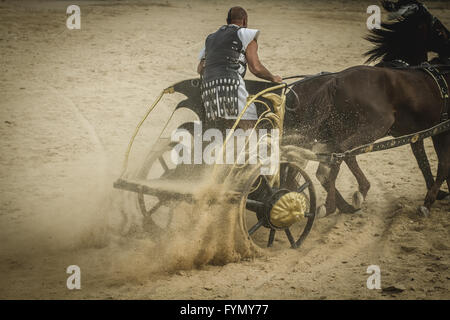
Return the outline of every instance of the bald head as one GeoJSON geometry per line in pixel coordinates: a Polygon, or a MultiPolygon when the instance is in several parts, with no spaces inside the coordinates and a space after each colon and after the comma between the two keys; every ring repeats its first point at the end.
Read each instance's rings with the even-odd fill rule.
{"type": "Polygon", "coordinates": [[[235,24],[237,25],[246,27],[247,25],[247,13],[243,8],[239,6],[235,6],[230,9],[228,13],[227,20],[227,24],[235,24]]]}

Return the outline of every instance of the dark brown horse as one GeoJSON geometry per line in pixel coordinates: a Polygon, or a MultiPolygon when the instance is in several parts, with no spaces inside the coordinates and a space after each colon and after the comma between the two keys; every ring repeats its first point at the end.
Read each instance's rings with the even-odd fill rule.
{"type": "MultiPolygon", "coordinates": [[[[315,77],[300,82],[292,88],[298,99],[289,102],[290,107],[286,119],[286,128],[313,141],[319,141],[326,144],[329,152],[342,152],[358,146],[373,142],[388,135],[397,136],[416,132],[432,127],[441,121],[442,106],[443,102],[436,84],[431,76],[418,69],[403,69],[380,67],[357,66],[337,73],[315,77]]],[[[382,1],[384,8],[392,13],[398,13],[398,21],[391,25],[384,24],[382,31],[375,31],[371,38],[372,42],[377,42],[377,47],[370,52],[371,60],[381,59],[386,60],[405,59],[414,64],[426,61],[428,51],[437,52],[443,60],[449,56],[450,48],[448,31],[437,18],[433,17],[423,5],[416,1],[409,0],[396,3],[382,1]],[[398,39],[407,35],[404,43],[398,39]]],[[[352,212],[357,209],[346,202],[336,189],[335,182],[340,169],[340,162],[331,164],[327,172],[325,165],[320,165],[317,175],[327,192],[326,204],[318,212],[325,211],[327,215],[335,212],[337,206],[342,212],[352,212]]],[[[429,209],[435,200],[441,185],[446,180],[450,187],[449,175],[450,163],[450,132],[433,137],[434,146],[438,156],[439,166],[436,179],[430,187],[425,200],[425,207],[429,209]]],[[[344,160],[358,181],[360,191],[365,198],[370,187],[369,182],[357,164],[355,157],[349,157],[344,160]]]]}
{"type": "MultiPolygon", "coordinates": [[[[426,9],[416,2],[403,0],[396,3],[388,1],[382,1],[382,5],[390,14],[390,19],[405,19],[402,23],[382,24],[382,28],[373,30],[371,34],[366,39],[376,46],[365,54],[368,58],[367,63],[374,62],[381,58],[381,62],[375,65],[388,67],[401,61],[411,65],[418,65],[427,60],[426,46],[434,47],[435,51],[441,53],[441,57],[430,62],[433,64],[448,64],[448,57],[442,56],[445,52],[445,41],[438,41],[439,33],[448,40],[450,36],[440,21],[432,16],[430,24],[430,15],[427,14],[426,9]],[[430,33],[430,27],[440,31],[430,33]]],[[[420,140],[415,143],[411,144],[411,148],[425,179],[428,190],[433,186],[434,180],[425,150],[423,140],[420,140]]],[[[449,195],[449,193],[440,190],[437,198],[440,200],[449,195]]]]}

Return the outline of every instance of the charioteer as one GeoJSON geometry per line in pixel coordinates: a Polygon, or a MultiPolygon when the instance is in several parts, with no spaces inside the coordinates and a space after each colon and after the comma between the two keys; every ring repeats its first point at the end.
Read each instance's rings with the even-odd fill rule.
{"type": "MultiPolygon", "coordinates": [[[[201,92],[208,122],[218,120],[227,127],[231,127],[244,108],[247,102],[248,93],[243,79],[248,68],[256,77],[273,82],[282,83],[282,77],[274,75],[262,64],[258,56],[258,42],[259,30],[247,28],[248,22],[248,14],[242,7],[236,6],[229,10],[227,18],[227,24],[221,27],[206,38],[205,46],[200,53],[197,71],[202,77],[201,92]]],[[[238,126],[243,129],[252,128],[258,118],[256,107],[253,103],[247,108],[238,126]]]]}

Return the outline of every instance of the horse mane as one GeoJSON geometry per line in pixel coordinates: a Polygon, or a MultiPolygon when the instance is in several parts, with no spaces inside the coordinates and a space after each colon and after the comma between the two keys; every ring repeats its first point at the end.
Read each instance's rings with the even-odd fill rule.
{"type": "Polygon", "coordinates": [[[415,37],[417,30],[418,23],[417,19],[406,18],[408,19],[402,19],[392,23],[382,23],[380,29],[375,29],[371,30],[369,35],[364,38],[366,40],[374,44],[375,47],[363,54],[368,58],[365,63],[370,63],[386,57],[386,55],[394,56],[395,59],[407,55],[411,51],[413,46],[417,45],[415,37]]]}

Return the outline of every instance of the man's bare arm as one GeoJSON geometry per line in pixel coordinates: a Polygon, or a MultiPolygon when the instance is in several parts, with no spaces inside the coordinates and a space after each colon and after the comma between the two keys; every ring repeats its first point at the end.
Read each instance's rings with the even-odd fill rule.
{"type": "Polygon", "coordinates": [[[202,75],[204,70],[205,64],[205,59],[201,59],[201,60],[198,65],[197,70],[197,72],[201,75],[202,75]]]}
{"type": "Polygon", "coordinates": [[[279,75],[274,75],[260,62],[257,51],[258,49],[258,43],[254,40],[248,44],[246,51],[246,57],[248,64],[249,69],[254,75],[258,77],[269,81],[281,83],[282,79],[279,75]]]}

